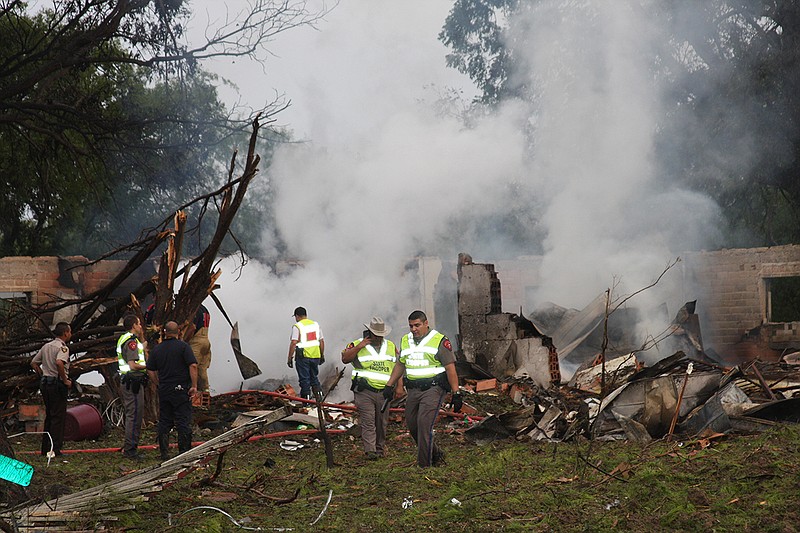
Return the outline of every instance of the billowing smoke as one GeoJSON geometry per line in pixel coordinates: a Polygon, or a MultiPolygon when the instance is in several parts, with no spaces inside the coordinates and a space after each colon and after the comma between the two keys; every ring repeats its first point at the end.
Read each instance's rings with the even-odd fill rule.
{"type": "MultiPolygon", "coordinates": [[[[240,322],[244,350],[271,377],[294,374],[285,365],[292,308],[303,304],[323,326],[329,360],[337,363],[340,350],[362,331],[362,323],[377,313],[395,328],[391,337],[399,340],[408,313],[419,306],[418,277],[404,268],[417,255],[437,255],[452,261],[460,250],[471,253],[478,262],[545,251],[537,300],[580,308],[615,282],[620,295],[650,284],[678,253],[703,246],[716,209],[711,200],[667,184],[652,161],[660,92],[649,69],[653,50],[667,41],[644,10],[634,9],[625,1],[569,2],[545,1],[511,24],[514,42],[527,43],[518,52],[531,70],[515,74],[537,92],[535,102],[510,102],[466,127],[458,118],[436,114],[430,86],[451,83],[453,73],[444,74],[444,47],[435,39],[451,3],[424,0],[389,3],[355,0],[340,4],[314,32],[303,32],[303,54],[286,49],[292,75],[289,94],[300,121],[295,132],[307,142],[281,147],[267,175],[275,191],[278,232],[302,267],[280,274],[251,262],[238,281],[227,264],[220,295],[240,322]],[[525,238],[525,228],[546,235],[538,247],[525,238]],[[519,213],[514,231],[508,227],[508,212],[519,213]]],[[[223,378],[225,355],[216,357],[210,373],[217,391],[238,386],[238,378],[223,378]]],[[[670,299],[675,276],[668,276],[647,305],[670,299]]],[[[216,316],[215,345],[228,352],[221,319],[216,316]]],[[[682,304],[680,293],[670,304],[672,313],[682,304]]]]}

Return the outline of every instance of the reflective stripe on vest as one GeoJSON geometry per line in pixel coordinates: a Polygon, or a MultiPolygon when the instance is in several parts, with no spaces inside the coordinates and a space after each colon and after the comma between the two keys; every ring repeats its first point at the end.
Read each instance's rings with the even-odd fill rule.
{"type": "Polygon", "coordinates": [[[126,332],[125,334],[121,335],[117,342],[116,351],[118,358],[119,370],[122,375],[132,370],[131,369],[127,361],[123,356],[122,346],[131,338],[136,339],[137,344],[138,358],[136,362],[141,365],[145,365],[144,346],[132,332],[126,332]]]}
{"type": "Polygon", "coordinates": [[[435,357],[438,352],[439,347],[444,335],[435,330],[431,330],[417,345],[414,341],[413,336],[410,332],[404,336],[401,341],[401,347],[400,360],[406,367],[405,371],[407,378],[411,380],[431,378],[446,371],[445,369],[435,357]]]}
{"type": "MultiPolygon", "coordinates": [[[[380,351],[376,351],[372,345],[368,344],[358,352],[356,357],[363,368],[354,368],[352,375],[353,379],[362,378],[366,379],[369,386],[378,389],[383,389],[389,378],[395,365],[395,359],[396,355],[395,345],[390,341],[384,339],[380,347],[380,351]]],[[[364,339],[358,339],[352,343],[357,346],[364,339]]]]}
{"type": "Polygon", "coordinates": [[[296,346],[303,349],[303,356],[306,358],[320,358],[321,354],[320,347],[320,329],[319,324],[309,319],[303,319],[295,324],[299,331],[300,335],[300,339],[296,346]]]}

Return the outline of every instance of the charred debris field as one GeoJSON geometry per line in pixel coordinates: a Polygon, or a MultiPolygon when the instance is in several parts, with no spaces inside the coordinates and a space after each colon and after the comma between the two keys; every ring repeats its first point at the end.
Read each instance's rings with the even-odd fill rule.
{"type": "MultiPolygon", "coordinates": [[[[331,435],[336,466],[328,469],[324,447],[314,434],[241,442],[216,460],[177,479],[146,499],[130,498],[129,510],[123,512],[126,496],[107,490],[95,511],[63,524],[71,531],[236,531],[240,530],[287,531],[484,531],[507,530],[561,531],[733,531],[796,531],[800,513],[796,502],[800,478],[800,427],[794,424],[780,425],[756,435],[714,435],[704,438],[644,443],[620,441],[521,442],[508,437],[481,446],[465,440],[458,421],[437,426],[437,437],[447,453],[445,466],[420,470],[415,463],[415,445],[399,422],[390,425],[388,457],[367,461],[358,436],[350,430],[331,435]]],[[[42,501],[97,486],[160,464],[157,450],[145,450],[141,461],[126,460],[118,453],[68,453],[47,465],[45,457],[23,453],[38,448],[38,436],[25,435],[12,439],[19,458],[36,468],[28,494],[42,501]]],[[[71,443],[70,448],[117,448],[124,435],[114,427],[95,440],[71,443]]],[[[156,442],[153,429],[145,429],[142,445],[156,442]]]]}

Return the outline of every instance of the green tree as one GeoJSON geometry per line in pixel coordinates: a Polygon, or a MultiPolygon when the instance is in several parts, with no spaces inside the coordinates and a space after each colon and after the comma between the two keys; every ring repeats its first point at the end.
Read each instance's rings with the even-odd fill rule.
{"type": "MultiPolygon", "coordinates": [[[[115,242],[126,242],[148,222],[163,219],[163,208],[171,209],[182,201],[223,182],[232,144],[245,137],[250,118],[231,115],[218,100],[213,78],[199,69],[199,62],[210,57],[246,55],[260,58],[273,35],[300,24],[311,23],[323,13],[310,13],[302,0],[254,0],[247,11],[206,32],[208,40],[192,48],[185,43],[185,27],[190,13],[184,0],[69,0],[54,3],[51,8],[37,12],[28,3],[17,0],[0,0],[0,110],[0,255],[79,252],[91,255],[115,242]]],[[[281,109],[275,102],[269,102],[256,112],[274,113],[281,109]]]]}
{"type": "MultiPolygon", "coordinates": [[[[659,121],[656,154],[664,176],[713,197],[723,209],[729,245],[767,245],[800,242],[800,79],[800,4],[791,0],[709,0],[705,2],[654,2],[639,0],[638,7],[667,27],[667,38],[653,49],[651,71],[666,89],[666,111],[659,121]]],[[[532,77],[515,75],[530,68],[520,51],[529,49],[533,43],[518,41],[530,33],[516,30],[533,16],[569,16],[584,3],[568,0],[557,2],[506,0],[456,0],[439,37],[450,48],[447,63],[470,76],[482,93],[480,100],[491,105],[512,97],[535,101],[537,88],[524,85],[532,77]],[[535,10],[545,4],[556,9],[535,10]]]]}

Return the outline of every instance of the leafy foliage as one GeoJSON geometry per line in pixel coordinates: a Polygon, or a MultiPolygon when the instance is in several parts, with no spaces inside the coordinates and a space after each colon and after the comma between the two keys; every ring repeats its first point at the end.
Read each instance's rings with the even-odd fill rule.
{"type": "MultiPolygon", "coordinates": [[[[0,52],[0,239],[0,255],[74,253],[93,256],[131,238],[188,199],[220,186],[226,178],[231,148],[246,138],[250,117],[234,117],[217,98],[215,79],[198,67],[201,60],[216,56],[258,55],[275,34],[300,24],[313,23],[324,11],[308,13],[302,0],[254,0],[248,10],[207,31],[207,41],[193,48],[185,43],[185,28],[190,13],[184,0],[64,0],[37,12],[35,6],[16,0],[0,0],[0,35],[4,44],[0,52]]],[[[267,117],[281,109],[274,101],[257,110],[267,117]]]]}

